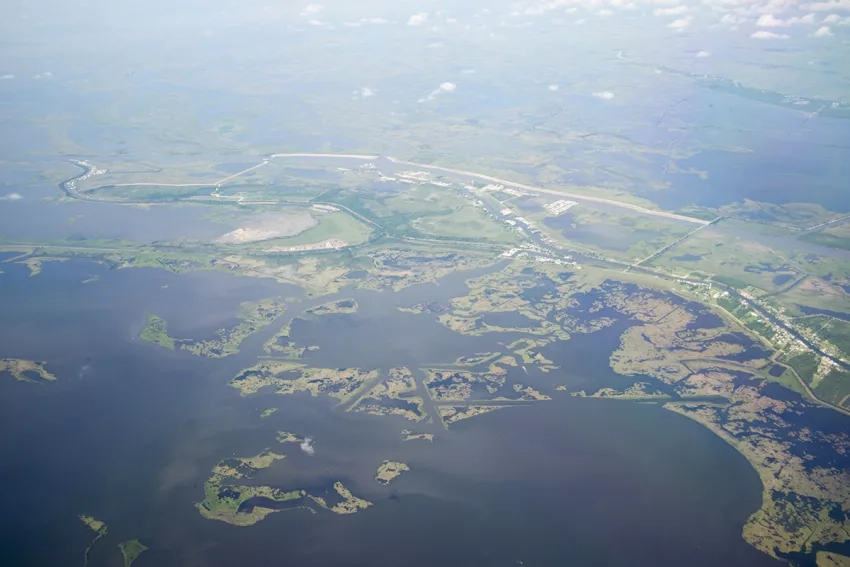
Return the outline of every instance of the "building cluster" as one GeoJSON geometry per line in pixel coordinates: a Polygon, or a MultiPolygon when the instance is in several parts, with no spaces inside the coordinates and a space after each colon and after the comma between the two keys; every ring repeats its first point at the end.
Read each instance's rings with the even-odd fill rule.
{"type": "Polygon", "coordinates": [[[366,167],[374,164],[366,164],[366,166],[361,166],[359,173],[369,172],[378,174],[380,181],[385,182],[397,182],[412,185],[416,185],[429,184],[441,187],[452,187],[452,182],[434,180],[430,179],[430,173],[422,171],[407,171],[399,173],[395,176],[386,175],[374,167],[366,167]]]}
{"type": "MultiPolygon", "coordinates": [[[[677,281],[682,284],[691,287],[692,289],[701,290],[706,294],[710,294],[712,287],[712,282],[708,282],[696,281],[685,278],[677,278],[677,281]]],[[[721,294],[714,294],[713,297],[718,298],[721,294]]],[[[728,292],[726,292],[728,296],[728,292]]]]}
{"type": "Polygon", "coordinates": [[[427,182],[430,176],[429,172],[419,171],[406,171],[398,174],[398,179],[406,179],[415,182],[427,182]]]}
{"type": "Polygon", "coordinates": [[[500,257],[511,258],[532,258],[536,261],[543,263],[552,263],[558,265],[566,265],[574,267],[576,269],[581,269],[580,265],[574,261],[572,256],[568,255],[557,257],[547,250],[538,245],[531,243],[526,243],[515,248],[511,248],[501,253],[500,257]]]}
{"type": "Polygon", "coordinates": [[[317,243],[291,246],[277,246],[266,249],[266,252],[276,253],[283,252],[296,252],[318,250],[342,249],[348,246],[348,242],[338,239],[328,239],[317,243]]]}
{"type": "Polygon", "coordinates": [[[340,209],[332,205],[314,204],[310,207],[315,211],[327,213],[338,212],[340,209]]]}
{"type": "MultiPolygon", "coordinates": [[[[533,234],[540,234],[540,231],[529,221],[523,217],[518,215],[511,218],[504,218],[503,222],[508,225],[515,228],[518,232],[523,232],[523,229],[526,229],[533,234]]],[[[500,212],[504,217],[514,213],[509,209],[504,209],[500,212]]]]}
{"type": "Polygon", "coordinates": [[[108,171],[105,169],[99,169],[84,160],[81,160],[72,162],[82,167],[89,168],[89,171],[83,175],[68,182],[65,184],[66,189],[72,192],[77,190],[77,182],[86,180],[94,176],[101,175],[108,171]]]}
{"type": "Polygon", "coordinates": [[[544,209],[552,215],[555,216],[559,216],[563,214],[578,204],[577,202],[568,200],[560,200],[544,205],[544,209]]]}
{"type": "MultiPolygon", "coordinates": [[[[514,196],[524,196],[529,194],[521,190],[494,183],[483,186],[480,190],[484,192],[490,192],[495,191],[514,196]]],[[[474,187],[470,187],[470,189],[475,189],[474,187]]]]}
{"type": "Polygon", "coordinates": [[[742,307],[748,308],[751,303],[755,304],[766,311],[783,324],[778,324],[769,318],[764,317],[761,313],[754,309],[749,309],[746,315],[751,319],[773,328],[774,334],[769,341],[775,346],[782,348],[796,343],[796,346],[808,350],[807,345],[801,340],[796,338],[786,327],[796,329],[796,327],[788,318],[783,310],[777,309],[768,303],[755,297],[750,293],[745,290],[739,292],[741,296],[745,298],[741,302],[742,307]]]}

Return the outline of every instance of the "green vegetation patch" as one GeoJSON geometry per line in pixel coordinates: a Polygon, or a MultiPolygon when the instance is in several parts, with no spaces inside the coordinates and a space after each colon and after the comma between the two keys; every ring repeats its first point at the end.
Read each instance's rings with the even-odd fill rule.
{"type": "Polygon", "coordinates": [[[407,464],[400,462],[385,460],[378,468],[374,479],[380,484],[387,485],[392,481],[403,473],[410,470],[407,464]]]}
{"type": "Polygon", "coordinates": [[[315,217],[318,221],[318,225],[295,236],[276,239],[263,243],[270,246],[267,250],[274,252],[285,251],[290,247],[303,246],[306,251],[308,246],[333,240],[339,241],[338,247],[359,245],[369,240],[373,232],[373,228],[348,213],[341,211],[322,214],[315,217]]]}
{"type": "Polygon", "coordinates": [[[456,422],[508,407],[508,405],[467,405],[463,406],[439,406],[438,410],[443,423],[447,426],[456,422]]]}
{"type": "Polygon", "coordinates": [[[813,381],[820,363],[820,357],[813,352],[805,351],[787,358],[786,364],[795,370],[799,377],[810,385],[813,381]]]}
{"type": "Polygon", "coordinates": [[[827,316],[813,316],[799,319],[795,321],[799,325],[804,327],[815,333],[817,337],[828,342],[836,348],[845,358],[850,358],[850,322],[827,316]]]}
{"type": "Polygon", "coordinates": [[[299,499],[306,495],[304,491],[283,491],[267,486],[251,486],[234,482],[249,480],[257,470],[266,468],[286,456],[266,451],[253,457],[225,459],[216,465],[204,485],[205,499],[196,505],[202,516],[240,526],[252,525],[278,510],[260,506],[255,506],[242,510],[242,504],[256,496],[275,502],[286,502],[299,499]]]}
{"type": "Polygon", "coordinates": [[[284,303],[273,299],[268,299],[256,302],[248,302],[241,304],[237,317],[242,321],[231,329],[221,329],[217,330],[218,338],[204,341],[183,341],[181,348],[194,354],[212,358],[219,358],[228,356],[238,353],[242,342],[249,336],[261,330],[269,325],[285,311],[286,307],[284,303]]]}
{"type": "Polygon", "coordinates": [[[777,330],[775,326],[752,308],[747,302],[739,298],[725,292],[717,298],[717,304],[725,310],[744,326],[769,342],[773,342],[777,334],[777,330]]]}
{"type": "Polygon", "coordinates": [[[46,370],[44,362],[38,362],[21,359],[8,359],[0,359],[0,373],[7,372],[11,374],[16,380],[26,382],[52,382],[56,380],[56,376],[46,370]]]}
{"type": "Polygon", "coordinates": [[[838,235],[832,234],[826,231],[821,232],[815,232],[809,233],[801,237],[801,240],[829,247],[850,250],[850,235],[838,235]]]}
{"type": "Polygon", "coordinates": [[[246,338],[268,326],[286,310],[285,304],[275,299],[268,299],[255,302],[246,302],[241,304],[237,317],[242,321],[230,329],[222,328],[217,331],[217,338],[213,339],[198,341],[190,339],[177,339],[168,335],[168,330],[166,321],[153,314],[148,314],[148,323],[140,335],[141,339],[172,350],[179,344],[180,348],[196,355],[211,358],[222,358],[238,353],[242,343],[246,338]]]}
{"type": "Polygon", "coordinates": [[[364,384],[371,383],[378,377],[377,370],[363,370],[355,368],[330,369],[326,368],[308,368],[298,363],[286,361],[266,361],[244,370],[231,380],[230,385],[240,390],[243,396],[253,394],[265,387],[277,387],[276,393],[280,395],[288,395],[303,392],[316,396],[325,395],[338,399],[342,404],[355,396],[364,384]]]}
{"type": "Polygon", "coordinates": [[[433,442],[434,434],[430,433],[416,432],[406,429],[401,431],[401,435],[402,441],[423,440],[433,442]]]}
{"type": "Polygon", "coordinates": [[[411,224],[414,229],[432,238],[442,238],[475,241],[489,241],[510,244],[520,242],[517,234],[506,226],[485,213],[483,209],[470,204],[466,204],[444,215],[424,217],[416,220],[411,224]]]}
{"type": "Polygon", "coordinates": [[[673,274],[701,274],[739,289],[751,286],[770,292],[780,292],[789,282],[799,279],[805,272],[797,261],[789,261],[787,255],[757,241],[745,237],[731,236],[723,231],[710,226],[695,233],[662,254],[652,259],[648,264],[673,274]]]}
{"type": "Polygon", "coordinates": [[[306,310],[305,313],[316,316],[332,314],[348,314],[356,312],[359,307],[355,299],[351,298],[345,298],[316,306],[306,310]]]}
{"type": "Polygon", "coordinates": [[[80,521],[92,530],[98,534],[104,534],[108,533],[108,526],[102,521],[98,520],[93,517],[85,515],[80,515],[79,517],[80,521]]]}
{"type": "Polygon", "coordinates": [[[746,199],[743,201],[724,206],[720,210],[720,214],[736,219],[741,219],[757,223],[802,229],[817,225],[830,220],[838,218],[839,214],[828,210],[819,204],[811,203],[798,203],[776,204],[746,199]]]}
{"type": "Polygon", "coordinates": [[[817,384],[814,389],[818,398],[835,405],[850,409],[850,372],[837,368],[831,368],[826,374],[817,384]]]}
{"type": "Polygon", "coordinates": [[[523,218],[531,219],[537,227],[557,242],[561,242],[573,248],[593,251],[606,257],[631,262],[642,260],[666,246],[674,243],[694,230],[699,225],[672,221],[661,217],[631,213],[623,214],[615,213],[584,203],[571,209],[563,215],[553,215],[547,211],[528,213],[522,212],[523,218]]]}
{"type": "MultiPolygon", "coordinates": [[[[215,466],[210,477],[205,481],[204,490],[205,498],[195,506],[203,517],[239,526],[249,526],[255,524],[275,512],[291,507],[310,507],[301,501],[308,499],[332,512],[340,514],[351,514],[371,506],[371,503],[353,496],[341,482],[336,482],[333,487],[341,500],[330,506],[323,497],[311,494],[302,489],[285,490],[269,486],[248,484],[257,470],[267,468],[285,456],[266,451],[254,457],[225,459],[215,466]],[[253,499],[260,499],[255,504],[248,503],[253,499]],[[268,502],[268,506],[263,506],[264,501],[268,502]]],[[[287,442],[300,439],[296,436],[282,432],[286,436],[292,436],[293,440],[287,439],[281,442],[287,442]]]]}
{"type": "Polygon", "coordinates": [[[175,339],[168,335],[168,330],[166,321],[154,314],[150,313],[147,316],[147,324],[140,334],[139,338],[144,341],[152,343],[171,350],[175,349],[175,339]]]}
{"type": "Polygon", "coordinates": [[[380,382],[367,392],[352,405],[349,411],[365,412],[374,415],[397,415],[412,421],[422,421],[429,418],[424,408],[424,402],[421,396],[412,395],[417,389],[417,385],[410,370],[406,368],[392,368],[388,379],[380,382]]]}
{"type": "Polygon", "coordinates": [[[343,206],[380,227],[380,232],[396,238],[451,240],[474,242],[512,243],[519,242],[516,234],[476,204],[475,200],[455,188],[417,182],[408,185],[403,189],[396,192],[388,191],[376,191],[368,186],[343,188],[328,192],[322,196],[323,201],[343,206]]]}
{"type": "Polygon", "coordinates": [[[108,534],[108,526],[102,521],[98,520],[93,517],[85,515],[80,515],[79,517],[80,521],[97,534],[85,550],[84,555],[84,567],[87,567],[89,555],[91,550],[98,540],[108,534]]]}
{"type": "Polygon", "coordinates": [[[133,539],[128,541],[120,543],[119,547],[124,559],[124,567],[130,567],[137,558],[145,551],[149,549],[148,547],[143,544],[137,539],[133,539]]]}

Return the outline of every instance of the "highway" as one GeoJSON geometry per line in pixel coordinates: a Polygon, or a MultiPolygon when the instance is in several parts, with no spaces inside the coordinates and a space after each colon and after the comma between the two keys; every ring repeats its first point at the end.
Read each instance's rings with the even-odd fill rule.
{"type": "Polygon", "coordinates": [[[558,190],[541,188],[473,172],[405,161],[391,157],[387,157],[391,162],[419,168],[426,170],[432,170],[475,178],[495,183],[518,188],[531,192],[553,195],[571,199],[602,203],[626,209],[643,214],[657,216],[706,226],[712,222],[667,212],[649,209],[630,203],[604,198],[566,192],[558,190]]]}
{"type": "MultiPolygon", "coordinates": [[[[642,207],[634,204],[607,198],[597,197],[532,186],[479,173],[406,161],[392,157],[386,157],[387,160],[395,164],[411,166],[427,171],[453,174],[518,188],[534,193],[545,194],[583,201],[602,203],[641,214],[654,216],[701,225],[709,225],[710,221],[642,207]]],[[[286,153],[277,153],[270,155],[257,164],[213,182],[207,183],[181,183],[145,182],[113,184],[77,190],[73,196],[63,187],[68,195],[77,197],[88,192],[108,186],[124,187],[136,185],[142,186],[185,187],[217,187],[270,163],[272,159],[281,158],[336,159],[346,159],[368,161],[381,159],[380,156],[353,154],[286,153]]],[[[65,184],[84,176],[87,172],[76,178],[67,180],[65,184]]],[[[85,167],[77,162],[73,162],[81,167],[85,167]]],[[[103,201],[108,199],[95,199],[103,201]]]]}

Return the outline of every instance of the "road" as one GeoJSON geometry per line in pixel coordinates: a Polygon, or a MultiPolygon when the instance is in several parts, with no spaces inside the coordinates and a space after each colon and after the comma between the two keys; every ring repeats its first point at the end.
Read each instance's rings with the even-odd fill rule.
{"type": "Polygon", "coordinates": [[[624,271],[628,272],[631,267],[637,267],[663,254],[686,240],[701,230],[720,220],[720,217],[710,222],[697,228],[673,242],[657,250],[648,256],[636,262],[624,271]]]}
{"type": "Polygon", "coordinates": [[[404,161],[393,157],[386,158],[393,163],[407,165],[427,170],[434,170],[483,180],[508,186],[520,188],[526,191],[557,196],[584,201],[603,203],[617,207],[624,208],[642,214],[658,216],[680,221],[703,225],[708,225],[711,221],[703,220],[667,212],[649,209],[630,203],[604,198],[566,192],[558,190],[541,188],[478,173],[455,169],[404,161]]]}
{"type": "Polygon", "coordinates": [[[850,220],[850,215],[835,219],[818,224],[807,228],[803,230],[800,234],[808,234],[814,232],[818,232],[826,229],[835,225],[841,224],[849,220],[850,220]]]}
{"type": "MultiPolygon", "coordinates": [[[[672,213],[645,208],[634,204],[607,198],[597,197],[532,186],[479,173],[406,161],[391,157],[386,157],[390,162],[426,170],[448,173],[518,188],[535,193],[552,195],[582,201],[602,203],[646,215],[651,215],[694,224],[708,225],[711,221],[689,217],[672,213]]],[[[129,186],[136,185],[143,186],[188,187],[219,186],[270,163],[273,158],[285,158],[348,159],[367,161],[382,159],[378,156],[351,154],[289,153],[278,153],[270,155],[261,162],[255,165],[211,183],[168,183],[146,182],[118,184],[113,184],[109,186],[129,186]]],[[[78,190],[74,193],[78,196],[106,186],[100,186],[84,190],[78,190]]],[[[84,177],[85,173],[78,177],[65,183],[84,177]]]]}

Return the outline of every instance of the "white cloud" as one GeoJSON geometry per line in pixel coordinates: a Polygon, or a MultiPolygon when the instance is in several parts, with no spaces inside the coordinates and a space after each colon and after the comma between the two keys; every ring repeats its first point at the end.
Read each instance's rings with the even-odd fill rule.
{"type": "Polygon", "coordinates": [[[49,79],[52,77],[52,72],[48,71],[46,71],[37,74],[32,78],[36,80],[49,79]]]}
{"type": "Polygon", "coordinates": [[[549,90],[553,92],[557,91],[559,89],[559,85],[555,84],[550,84],[548,87],[549,90]]]}
{"type": "Polygon", "coordinates": [[[700,58],[707,58],[711,56],[711,52],[700,50],[695,56],[695,57],[700,58]]]}
{"type": "Polygon", "coordinates": [[[823,37],[832,36],[833,34],[831,31],[829,26],[822,26],[816,30],[813,34],[814,37],[823,37]]]}
{"type": "Polygon", "coordinates": [[[719,22],[722,25],[733,27],[733,28],[739,24],[744,23],[746,19],[730,13],[725,13],[721,18],[719,22]]]}
{"type": "Polygon", "coordinates": [[[14,75],[10,74],[6,74],[1,76],[0,75],[0,80],[12,80],[16,77],[14,75]]]}
{"type": "Polygon", "coordinates": [[[360,98],[368,98],[376,95],[378,93],[373,89],[369,87],[365,86],[354,91],[353,95],[355,99],[360,98]]]}
{"type": "Polygon", "coordinates": [[[682,5],[669,8],[660,8],[653,11],[654,15],[659,16],[666,16],[681,15],[689,12],[690,11],[689,7],[682,5]]]}
{"type": "Polygon", "coordinates": [[[463,69],[461,72],[461,74],[468,75],[475,74],[477,71],[474,69],[468,68],[470,69],[463,69]]]}
{"type": "Polygon", "coordinates": [[[765,14],[759,17],[756,23],[756,26],[761,27],[789,27],[801,24],[813,24],[815,17],[813,13],[800,17],[795,16],[784,20],[776,18],[771,14],[765,14]]]}
{"type": "Polygon", "coordinates": [[[457,24],[458,22],[459,21],[455,18],[449,17],[451,18],[447,18],[446,21],[449,24],[457,24]]]}
{"type": "Polygon", "coordinates": [[[314,16],[320,13],[325,10],[325,6],[318,4],[309,4],[303,8],[300,14],[302,16],[314,16]]]}
{"type": "Polygon", "coordinates": [[[427,96],[419,100],[420,103],[425,102],[431,101],[439,95],[446,93],[451,93],[455,91],[457,87],[456,84],[449,82],[442,82],[438,88],[433,91],[427,96]]]}
{"type": "Polygon", "coordinates": [[[841,17],[837,14],[830,14],[830,15],[825,18],[824,18],[823,22],[826,23],[838,23],[841,19],[841,17]]]}
{"type": "Polygon", "coordinates": [[[365,25],[381,25],[389,23],[386,19],[378,17],[373,18],[362,18],[354,22],[344,22],[343,25],[345,27],[359,27],[365,25]]]}
{"type": "Polygon", "coordinates": [[[432,48],[440,48],[444,47],[444,43],[438,41],[436,42],[429,43],[427,47],[432,48]]]}
{"type": "Polygon", "coordinates": [[[686,28],[690,26],[692,19],[689,15],[689,17],[677,19],[669,23],[667,27],[676,30],[681,30],[686,28]]]}
{"type": "Polygon", "coordinates": [[[543,0],[539,1],[531,2],[522,13],[526,15],[541,15],[553,10],[564,8],[575,3],[581,3],[574,0],[543,0]]]}
{"type": "Polygon", "coordinates": [[[802,5],[802,7],[809,10],[818,11],[850,11],[850,0],[826,0],[828,1],[816,2],[802,5]]]}
{"type": "Polygon", "coordinates": [[[603,91],[599,92],[594,92],[593,95],[594,97],[599,98],[605,100],[610,100],[614,98],[614,93],[607,91],[603,91]]]}
{"type": "Polygon", "coordinates": [[[613,14],[613,11],[609,9],[601,9],[596,12],[596,15],[601,16],[609,16],[613,14]]]}
{"type": "Polygon", "coordinates": [[[757,27],[779,27],[785,25],[784,21],[777,19],[771,14],[762,15],[757,21],[756,24],[757,27]]]}
{"type": "Polygon", "coordinates": [[[410,17],[407,23],[408,26],[418,26],[423,24],[428,21],[428,14],[425,12],[418,12],[410,17]]]}
{"type": "Polygon", "coordinates": [[[756,39],[787,39],[790,37],[785,34],[778,34],[773,32],[762,30],[760,30],[750,35],[750,37],[756,39]]]}
{"type": "Polygon", "coordinates": [[[302,451],[308,455],[314,455],[315,449],[312,443],[312,438],[307,437],[300,443],[300,447],[302,451]]]}
{"type": "Polygon", "coordinates": [[[3,196],[0,196],[0,201],[12,201],[21,200],[23,197],[18,193],[12,192],[14,193],[9,193],[3,196]]]}

